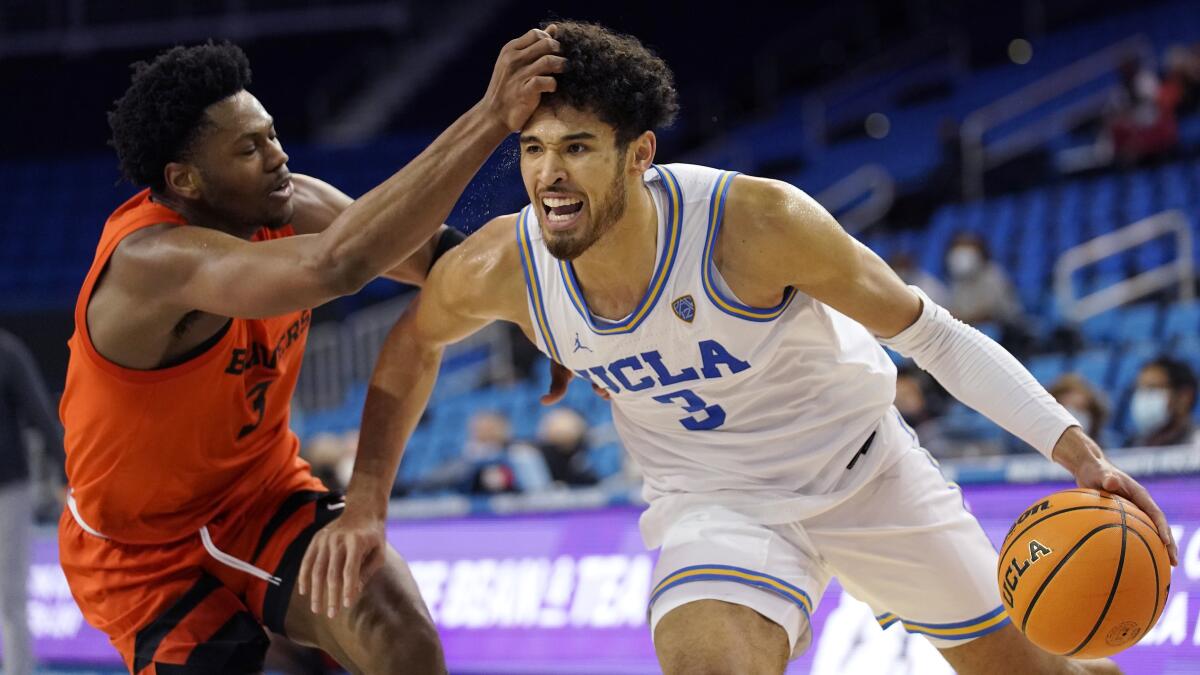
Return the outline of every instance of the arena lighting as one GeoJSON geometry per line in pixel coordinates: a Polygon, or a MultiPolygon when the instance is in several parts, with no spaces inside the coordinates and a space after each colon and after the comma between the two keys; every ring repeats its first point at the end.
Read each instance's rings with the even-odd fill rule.
{"type": "Polygon", "coordinates": [[[1014,64],[1023,65],[1029,63],[1032,58],[1033,52],[1032,46],[1030,42],[1022,38],[1014,38],[1008,45],[1007,52],[1010,59],[1014,64]]]}
{"type": "Polygon", "coordinates": [[[872,139],[883,139],[890,133],[890,120],[886,115],[877,112],[869,114],[864,122],[865,131],[872,139]]]}

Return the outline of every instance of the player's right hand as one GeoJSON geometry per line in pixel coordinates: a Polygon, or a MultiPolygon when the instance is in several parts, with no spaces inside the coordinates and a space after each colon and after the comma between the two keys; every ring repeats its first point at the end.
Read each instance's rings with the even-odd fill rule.
{"type": "Polygon", "coordinates": [[[318,531],[311,541],[302,563],[297,580],[300,595],[310,595],[310,606],[314,614],[323,612],[332,620],[340,607],[348,608],[352,606],[369,577],[384,565],[386,551],[385,520],[347,506],[341,517],[318,531]]]}
{"type": "Polygon", "coordinates": [[[485,109],[493,118],[501,122],[511,132],[520,131],[540,102],[542,93],[555,91],[556,85],[554,74],[564,70],[566,59],[556,54],[560,49],[558,41],[554,39],[555,25],[549,25],[546,30],[534,29],[506,44],[501,51],[495,65],[492,77],[482,102],[485,109]]]}

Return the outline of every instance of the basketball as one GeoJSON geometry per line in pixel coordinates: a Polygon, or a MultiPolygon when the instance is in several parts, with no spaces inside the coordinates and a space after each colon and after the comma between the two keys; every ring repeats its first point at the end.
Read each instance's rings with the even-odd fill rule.
{"type": "Polygon", "coordinates": [[[997,577],[1002,598],[1014,626],[1045,651],[1075,658],[1100,658],[1120,652],[1138,642],[1153,627],[1163,610],[1170,586],[1169,556],[1150,518],[1127,499],[1093,489],[1069,489],[1048,496],[1025,510],[1011,527],[1002,546],[997,577]]]}

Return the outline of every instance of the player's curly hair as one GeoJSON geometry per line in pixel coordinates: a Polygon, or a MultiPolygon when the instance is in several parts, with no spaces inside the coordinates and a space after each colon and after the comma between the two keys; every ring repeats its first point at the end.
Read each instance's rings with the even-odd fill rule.
{"type": "Polygon", "coordinates": [[[556,76],[557,82],[556,92],[543,95],[543,102],[550,105],[563,104],[595,113],[601,120],[615,128],[617,145],[624,146],[644,132],[669,126],[674,120],[679,109],[673,74],[665,62],[633,37],[617,33],[597,24],[567,20],[543,22],[543,28],[552,23],[558,27],[556,35],[567,63],[564,72],[556,76]]]}
{"type": "Polygon", "coordinates": [[[184,159],[192,143],[209,123],[205,115],[208,106],[243,90],[251,83],[251,72],[248,60],[241,48],[227,42],[215,43],[211,41],[200,45],[174,47],[158,55],[153,61],[133,63],[132,83],[107,115],[112,134],[110,144],[116,149],[122,174],[134,184],[160,190],[164,188],[163,170],[167,163],[184,159]]]}

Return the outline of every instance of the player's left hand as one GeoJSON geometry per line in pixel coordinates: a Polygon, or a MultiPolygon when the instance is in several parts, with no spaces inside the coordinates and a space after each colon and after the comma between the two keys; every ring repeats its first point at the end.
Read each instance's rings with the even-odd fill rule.
{"type": "Polygon", "coordinates": [[[1144,487],[1129,475],[1116,467],[1103,455],[1098,446],[1077,427],[1071,427],[1063,436],[1053,454],[1054,458],[1071,471],[1079,487],[1098,489],[1126,498],[1150,517],[1167,549],[1172,567],[1178,565],[1178,549],[1164,513],[1144,487]]]}
{"type": "Polygon", "coordinates": [[[354,604],[366,581],[377,570],[382,567],[387,546],[384,520],[348,506],[340,517],[317,532],[314,536],[303,559],[297,579],[299,595],[309,595],[313,614],[324,613],[332,620],[340,608],[349,608],[354,604]]]}
{"type": "MultiPolygon", "coordinates": [[[[564,366],[551,360],[551,380],[547,393],[540,398],[541,403],[548,406],[560,402],[565,395],[571,380],[574,376],[573,372],[564,366]]],[[[594,393],[605,400],[610,400],[610,393],[599,386],[592,384],[594,393]]]]}
{"type": "Polygon", "coordinates": [[[571,380],[574,376],[573,372],[569,369],[555,361],[550,360],[550,369],[551,381],[548,388],[547,393],[541,396],[540,401],[543,405],[552,405],[562,400],[568,389],[571,380]]]}

